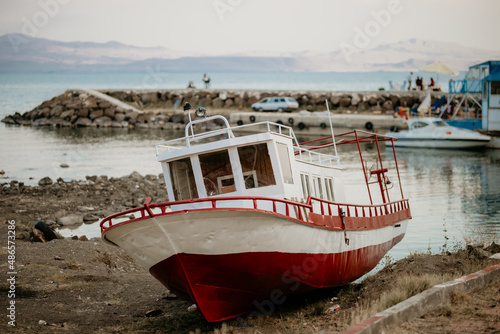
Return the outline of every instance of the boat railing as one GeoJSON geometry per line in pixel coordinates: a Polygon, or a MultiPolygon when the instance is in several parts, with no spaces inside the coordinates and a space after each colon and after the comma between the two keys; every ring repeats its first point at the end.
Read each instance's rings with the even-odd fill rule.
{"type": "Polygon", "coordinates": [[[409,204],[407,199],[376,205],[364,205],[337,203],[310,196],[305,203],[283,199],[279,199],[264,197],[234,196],[236,197],[216,197],[178,201],[154,204],[150,204],[151,198],[149,197],[145,200],[144,206],[112,215],[106,218],[100,223],[101,234],[116,226],[125,224],[140,220],[166,215],[199,211],[230,210],[248,210],[265,212],[284,216],[309,225],[309,217],[310,213],[314,213],[328,216],[357,217],[372,217],[388,215],[404,211],[409,209],[409,204]],[[196,203],[209,203],[209,205],[201,205],[197,208],[191,205],[196,203]],[[183,204],[190,204],[190,207],[182,209],[183,204]],[[171,210],[172,206],[176,206],[176,210],[171,210]]]}
{"type": "Polygon", "coordinates": [[[449,81],[449,93],[453,94],[462,93],[481,93],[482,91],[482,80],[478,79],[466,79],[462,80],[459,80],[449,81]]]}
{"type": "Polygon", "coordinates": [[[235,137],[233,131],[251,128],[249,131],[256,133],[266,132],[286,136],[292,138],[297,142],[292,128],[288,126],[281,124],[266,121],[264,122],[255,123],[233,127],[229,126],[226,119],[222,116],[213,116],[193,121],[188,124],[185,129],[185,136],[156,144],[155,146],[157,155],[161,153],[170,152],[189,147],[196,143],[216,138],[226,134],[230,139],[235,137]],[[223,123],[225,120],[226,127],[199,133],[194,133],[193,125],[216,119],[223,119],[223,123]]]}
{"type": "Polygon", "coordinates": [[[283,124],[276,123],[268,121],[263,121],[265,122],[260,122],[248,124],[241,125],[233,128],[233,130],[243,130],[252,132],[262,132],[263,127],[265,128],[265,132],[273,133],[281,135],[286,135],[284,136],[295,138],[294,133],[292,128],[283,124]],[[258,131],[259,127],[261,130],[258,131]]]}
{"type": "Polygon", "coordinates": [[[132,209],[109,216],[100,222],[101,234],[115,226],[124,224],[139,220],[165,215],[198,211],[231,210],[246,210],[270,212],[288,217],[302,222],[306,222],[313,207],[309,204],[296,202],[288,200],[263,197],[236,196],[234,197],[223,197],[195,199],[154,204],[150,204],[151,198],[147,198],[143,207],[132,209]],[[210,206],[202,205],[197,209],[191,205],[195,203],[210,203],[210,206]],[[191,204],[190,208],[181,209],[184,204],[191,204]],[[171,206],[176,206],[177,210],[171,210],[171,206]]]}
{"type": "Polygon", "coordinates": [[[304,149],[300,147],[294,146],[294,151],[297,161],[306,162],[328,167],[337,166],[339,165],[339,158],[333,155],[316,152],[304,149]]]}
{"type": "Polygon", "coordinates": [[[329,201],[314,197],[310,197],[307,203],[311,204],[312,208],[317,208],[319,206],[318,212],[315,213],[332,216],[339,215],[343,215],[346,217],[374,217],[392,214],[409,209],[409,201],[406,199],[381,204],[371,205],[352,204],[338,203],[329,201]]]}

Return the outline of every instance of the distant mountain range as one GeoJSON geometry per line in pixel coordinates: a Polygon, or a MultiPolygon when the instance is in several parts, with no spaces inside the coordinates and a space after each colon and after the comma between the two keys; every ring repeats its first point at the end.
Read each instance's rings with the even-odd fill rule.
{"type": "Polygon", "coordinates": [[[0,37],[0,73],[80,72],[109,72],[114,71],[141,72],[149,68],[161,68],[161,71],[185,71],[208,72],[224,71],[269,72],[317,72],[414,71],[427,64],[440,61],[460,71],[465,71],[471,65],[488,60],[500,60],[500,51],[495,51],[469,48],[452,43],[412,39],[396,43],[383,45],[369,49],[341,48],[331,53],[317,53],[309,52],[274,54],[270,53],[262,54],[257,53],[210,56],[176,51],[161,47],[137,47],[115,42],[102,43],[86,42],[64,42],[32,37],[20,34],[7,34],[0,37]]]}

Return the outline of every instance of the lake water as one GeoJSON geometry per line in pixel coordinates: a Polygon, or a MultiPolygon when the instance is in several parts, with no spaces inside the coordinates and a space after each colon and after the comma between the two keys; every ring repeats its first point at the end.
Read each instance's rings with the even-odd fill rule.
{"type": "MultiPolygon", "coordinates": [[[[487,150],[475,152],[420,149],[397,149],[398,159],[405,197],[409,198],[413,217],[410,222],[406,237],[388,254],[394,258],[400,258],[417,251],[439,252],[463,241],[499,241],[500,229],[500,150],[487,150]]],[[[0,126],[0,169],[6,172],[0,182],[9,182],[13,179],[34,185],[43,177],[70,179],[84,179],[86,175],[122,176],[137,171],[142,174],[160,174],[161,168],[155,157],[154,144],[181,135],[177,132],[161,130],[97,129],[55,129],[5,126],[2,122],[0,126]],[[69,164],[70,168],[60,168],[61,163],[69,164]]],[[[24,112],[70,88],[141,88],[144,82],[144,73],[107,75],[93,74],[0,75],[0,117],[19,111],[24,112]]],[[[239,79],[242,74],[226,74],[219,76],[226,79],[213,88],[286,89],[334,89],[338,83],[327,85],[328,74],[304,74],[290,73],[251,75],[247,83],[239,79]],[[283,81],[294,79],[293,83],[283,81]]],[[[357,186],[363,179],[356,150],[341,148],[341,164],[350,178],[347,184],[349,197],[354,201],[359,201],[357,186]]],[[[362,74],[369,79],[357,77],[358,83],[349,83],[347,74],[343,73],[339,77],[346,81],[340,90],[376,90],[379,85],[387,84],[387,77],[405,77],[406,73],[378,73],[362,74]]],[[[68,234],[99,236],[98,224],[82,226],[84,230],[64,231],[68,234]]],[[[163,86],[178,85],[170,88],[183,88],[182,83],[190,76],[194,79],[202,75],[186,73],[175,75],[175,80],[163,86]]],[[[392,155],[385,152],[386,159],[393,160],[392,155]]],[[[173,80],[174,74],[167,74],[166,79],[173,80]]],[[[373,147],[368,147],[369,155],[374,154],[373,147]]]]}

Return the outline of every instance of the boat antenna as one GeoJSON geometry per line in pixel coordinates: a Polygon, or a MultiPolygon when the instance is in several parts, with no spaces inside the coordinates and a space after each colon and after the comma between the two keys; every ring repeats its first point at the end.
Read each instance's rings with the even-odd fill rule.
{"type": "Polygon", "coordinates": [[[335,154],[337,161],[337,166],[341,165],[340,164],[338,156],[337,150],[334,133],[332,120],[331,115],[329,108],[329,106],[328,99],[325,99],[325,101],[327,109],[330,126],[332,137],[335,153],[335,154]]]}

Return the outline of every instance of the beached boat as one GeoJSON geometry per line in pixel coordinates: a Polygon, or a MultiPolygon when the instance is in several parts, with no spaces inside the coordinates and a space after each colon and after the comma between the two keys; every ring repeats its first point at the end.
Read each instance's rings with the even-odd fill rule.
{"type": "Polygon", "coordinates": [[[222,116],[204,117],[204,109],[197,109],[196,114],[203,117],[187,124],[184,137],[156,145],[157,157],[162,166],[170,203],[151,204],[149,198],[142,207],[110,216],[101,222],[102,239],[119,246],[170,290],[181,296],[192,299],[207,321],[220,321],[253,312],[268,314],[289,295],[317,288],[339,286],[349,283],[369,272],[391,248],[403,238],[411,215],[408,200],[404,198],[396,160],[383,163],[378,143],[386,137],[362,131],[353,131],[342,135],[299,144],[291,127],[271,122],[263,122],[234,127],[222,116]],[[362,188],[366,189],[367,204],[347,203],[344,191],[344,182],[337,152],[337,144],[357,144],[360,161],[360,172],[364,171],[362,188]],[[199,133],[195,131],[198,125],[209,122],[221,124],[216,130],[199,133]],[[366,141],[377,148],[364,160],[361,148],[366,141]],[[392,186],[400,199],[391,201],[389,190],[392,186]],[[389,183],[388,176],[400,181],[389,183]],[[365,164],[374,165],[368,171],[365,164]],[[320,153],[323,148],[329,153],[320,153]]]}
{"type": "MultiPolygon", "coordinates": [[[[491,137],[479,133],[471,130],[454,127],[449,125],[439,118],[430,117],[424,118],[413,118],[405,121],[408,125],[408,130],[386,132],[386,135],[398,139],[393,143],[397,147],[435,148],[442,149],[466,149],[483,148],[490,142],[491,137]]],[[[385,142],[390,146],[391,142],[385,142]]]]}

